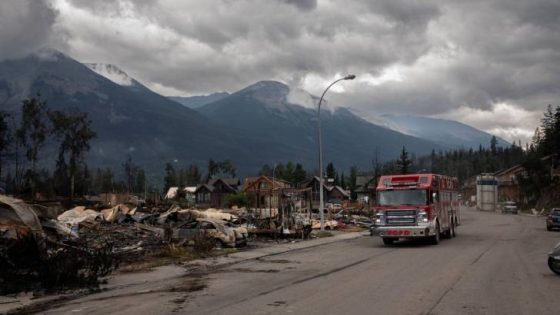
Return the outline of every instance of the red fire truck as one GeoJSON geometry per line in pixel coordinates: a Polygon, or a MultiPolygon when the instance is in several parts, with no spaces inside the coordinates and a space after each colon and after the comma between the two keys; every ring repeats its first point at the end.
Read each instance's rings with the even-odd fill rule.
{"type": "Polygon", "coordinates": [[[441,237],[450,238],[455,237],[457,227],[460,223],[460,219],[458,195],[458,182],[456,178],[434,174],[408,174],[406,175],[393,175],[381,176],[376,190],[377,194],[377,203],[374,223],[371,227],[371,235],[379,235],[383,240],[384,244],[389,245],[401,238],[427,238],[433,244],[438,244],[441,237]]]}

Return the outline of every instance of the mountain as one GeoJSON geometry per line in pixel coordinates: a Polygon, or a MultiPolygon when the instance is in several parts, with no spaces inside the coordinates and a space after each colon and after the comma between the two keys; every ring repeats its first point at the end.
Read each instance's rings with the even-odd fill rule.
{"type": "Polygon", "coordinates": [[[205,105],[222,99],[230,95],[229,93],[225,92],[218,92],[207,95],[196,96],[188,97],[173,96],[169,96],[169,98],[183,105],[192,109],[196,109],[201,107],[205,105]]]}
{"type": "MultiPolygon", "coordinates": [[[[382,115],[381,118],[386,121],[387,126],[397,131],[407,134],[430,140],[451,148],[478,148],[480,144],[484,147],[489,147],[492,135],[483,131],[479,130],[467,125],[456,121],[424,117],[405,115],[382,115]]],[[[497,145],[504,147],[512,146],[511,144],[497,136],[497,145]]]]}
{"type": "MultiPolygon", "coordinates": [[[[240,168],[254,166],[261,162],[259,158],[249,153],[245,146],[263,146],[259,139],[249,137],[218,125],[199,113],[151,91],[112,67],[93,67],[97,71],[59,52],[49,51],[14,60],[7,60],[0,62],[0,109],[11,112],[17,116],[23,99],[39,93],[50,109],[61,109],[73,106],[87,113],[98,136],[93,142],[87,157],[91,166],[112,166],[118,174],[127,155],[131,155],[135,163],[146,168],[154,174],[162,176],[165,162],[177,160],[181,167],[192,161],[204,167],[210,157],[219,160],[229,158],[237,162],[240,168]],[[119,84],[97,73],[108,75],[119,84]]],[[[45,152],[43,158],[56,155],[45,152]]]]}
{"type": "Polygon", "coordinates": [[[147,93],[151,92],[148,88],[135,79],[131,77],[124,71],[115,65],[103,63],[82,63],[86,66],[98,74],[121,86],[129,89],[136,92],[143,92],[147,93]]]}
{"type": "MultiPolygon", "coordinates": [[[[261,81],[222,99],[199,108],[199,112],[218,123],[255,135],[273,142],[287,144],[287,151],[271,148],[276,154],[270,156],[269,163],[292,160],[313,168],[318,162],[316,110],[292,103],[293,97],[289,87],[281,83],[272,81],[261,81]]],[[[398,158],[403,145],[410,153],[427,154],[433,149],[442,149],[442,146],[429,141],[397,132],[371,123],[355,115],[345,108],[329,110],[327,105],[321,113],[324,164],[332,161],[337,168],[345,170],[354,165],[363,168],[371,168],[377,151],[380,161],[398,158]]],[[[269,151],[262,148],[261,154],[269,151]]]]}

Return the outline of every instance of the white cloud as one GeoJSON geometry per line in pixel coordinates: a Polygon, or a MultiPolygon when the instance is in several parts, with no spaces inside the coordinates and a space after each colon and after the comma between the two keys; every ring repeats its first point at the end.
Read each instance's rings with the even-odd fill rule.
{"type": "Polygon", "coordinates": [[[536,127],[535,122],[539,121],[543,111],[530,111],[512,104],[502,103],[492,104],[492,109],[478,109],[467,107],[460,107],[460,108],[441,115],[437,115],[437,117],[450,119],[459,121],[503,138],[511,142],[521,140],[523,144],[531,141],[534,131],[536,127]]]}

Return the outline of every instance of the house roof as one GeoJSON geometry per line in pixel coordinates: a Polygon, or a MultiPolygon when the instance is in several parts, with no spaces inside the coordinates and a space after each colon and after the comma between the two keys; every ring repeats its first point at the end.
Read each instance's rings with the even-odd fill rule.
{"type": "Polygon", "coordinates": [[[350,193],[342,188],[343,187],[337,186],[330,186],[332,187],[327,187],[328,191],[331,192],[334,190],[337,190],[346,197],[350,198],[350,193]]]}
{"type": "Polygon", "coordinates": [[[178,189],[178,187],[170,187],[167,192],[165,196],[165,199],[172,199],[176,197],[178,189]]]}
{"type": "Polygon", "coordinates": [[[213,178],[209,180],[207,184],[213,186],[217,181],[221,181],[226,184],[232,187],[232,188],[235,187],[239,186],[241,182],[240,182],[239,178],[213,178]]]}
{"type": "Polygon", "coordinates": [[[504,175],[510,173],[517,173],[524,170],[524,168],[521,164],[517,164],[519,165],[516,165],[507,169],[504,169],[494,173],[494,176],[499,176],[504,175]]]}
{"type": "Polygon", "coordinates": [[[365,186],[370,184],[375,178],[373,175],[365,174],[361,175],[357,175],[356,178],[356,185],[359,186],[365,186]]]}
{"type": "Polygon", "coordinates": [[[184,192],[185,191],[189,193],[195,193],[197,188],[197,186],[188,186],[184,188],[184,192]]]}
{"type": "MultiPolygon", "coordinates": [[[[306,182],[305,181],[304,187],[308,187],[312,186],[313,182],[319,182],[320,180],[321,179],[317,176],[313,176],[311,179],[306,182]]],[[[332,188],[334,186],[330,185],[332,186],[327,185],[325,178],[323,178],[323,187],[328,190],[332,188]]]]}
{"type": "Polygon", "coordinates": [[[255,187],[256,184],[264,180],[270,184],[272,184],[274,180],[274,188],[288,188],[292,185],[291,184],[283,180],[276,178],[272,179],[272,178],[267,176],[261,175],[262,176],[253,177],[249,177],[245,178],[243,190],[247,190],[255,187]]]}
{"type": "Polygon", "coordinates": [[[205,189],[209,191],[209,192],[213,192],[214,189],[213,186],[211,186],[207,184],[202,184],[198,186],[197,187],[195,192],[198,193],[200,190],[205,189]]]}

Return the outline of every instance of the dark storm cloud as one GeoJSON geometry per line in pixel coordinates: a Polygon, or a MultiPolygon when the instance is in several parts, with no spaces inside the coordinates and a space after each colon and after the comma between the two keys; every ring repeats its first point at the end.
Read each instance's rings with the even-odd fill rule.
{"type": "MultiPolygon", "coordinates": [[[[560,27],[560,2],[549,0],[452,0],[446,1],[416,0],[332,0],[310,1],[284,0],[269,1],[253,0],[165,0],[119,1],[51,0],[51,5],[61,12],[54,25],[57,33],[64,32],[67,46],[59,49],[82,61],[114,63],[151,87],[164,94],[199,94],[225,90],[233,91],[262,79],[280,80],[320,94],[325,85],[341,74],[352,73],[359,75],[357,80],[343,84],[328,95],[333,103],[343,104],[373,115],[385,112],[419,114],[467,119],[466,115],[479,118],[470,124],[489,130],[491,120],[482,117],[504,117],[510,115],[530,115],[534,126],[537,122],[534,113],[541,112],[548,103],[557,104],[560,97],[560,27]]],[[[49,38],[55,13],[43,2],[13,1],[30,12],[19,16],[35,22],[20,27],[31,31],[12,40],[28,44],[29,49],[44,43],[41,38],[49,38]]],[[[9,7],[2,2],[2,24],[12,25],[21,19],[10,18],[9,7]]],[[[2,45],[2,56],[27,49],[11,48],[2,45]]],[[[12,26],[12,31],[0,30],[4,37],[17,33],[12,26]]],[[[503,128],[513,128],[504,120],[497,119],[503,128]]]]}
{"type": "Polygon", "coordinates": [[[0,2],[0,59],[15,58],[24,56],[36,51],[52,40],[52,31],[56,16],[56,12],[48,5],[46,1],[24,0],[9,0],[0,2]]]}
{"type": "Polygon", "coordinates": [[[294,5],[299,8],[304,10],[308,10],[315,9],[317,5],[317,0],[280,0],[286,3],[294,5]]]}

